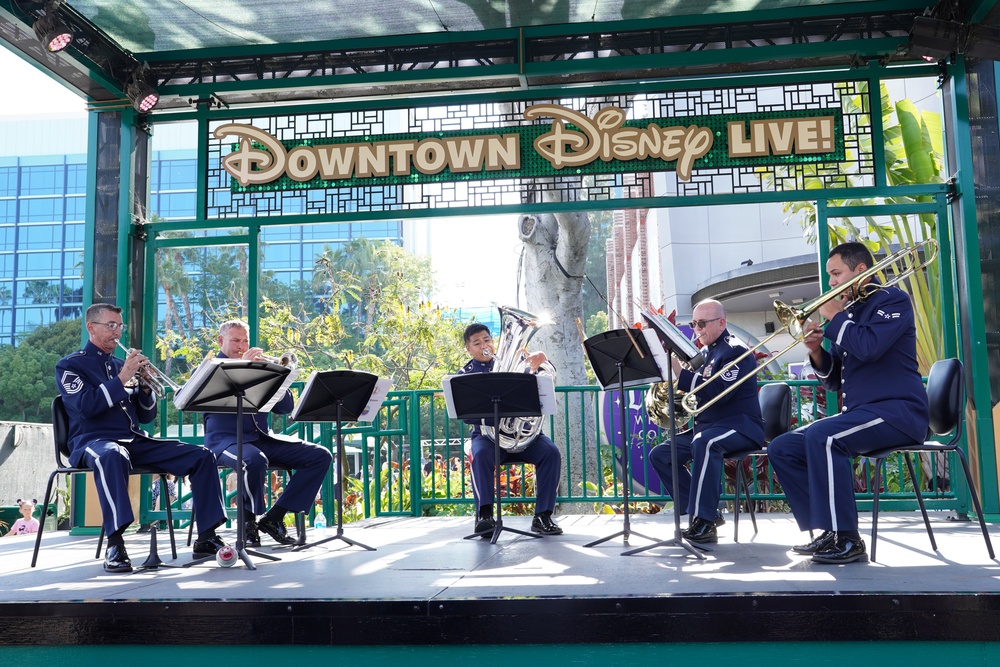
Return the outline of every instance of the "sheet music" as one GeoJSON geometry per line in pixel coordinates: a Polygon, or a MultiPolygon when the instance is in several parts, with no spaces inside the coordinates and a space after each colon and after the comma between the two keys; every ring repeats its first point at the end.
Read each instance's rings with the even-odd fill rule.
{"type": "Polygon", "coordinates": [[[356,422],[372,422],[380,409],[388,393],[392,387],[392,380],[388,378],[380,378],[377,381],[369,400],[356,422]]]}
{"type": "MultiPolygon", "coordinates": [[[[556,414],[556,396],[554,378],[548,375],[534,375],[537,381],[541,412],[542,415],[556,414]]],[[[457,410],[454,401],[451,380],[456,377],[467,377],[467,375],[458,374],[445,376],[442,380],[442,386],[446,401],[447,412],[450,418],[457,419],[457,410]]]]}
{"type": "MultiPolygon", "coordinates": [[[[274,394],[271,399],[260,408],[258,412],[265,413],[270,411],[285,395],[291,385],[299,375],[299,368],[292,368],[279,388],[274,394]]],[[[284,367],[280,365],[268,362],[270,366],[284,367]]]]}
{"type": "Polygon", "coordinates": [[[696,368],[700,366],[703,358],[699,349],[672,323],[666,318],[651,309],[647,309],[642,312],[642,316],[655,331],[661,340],[661,346],[665,345],[683,361],[696,368]]]}

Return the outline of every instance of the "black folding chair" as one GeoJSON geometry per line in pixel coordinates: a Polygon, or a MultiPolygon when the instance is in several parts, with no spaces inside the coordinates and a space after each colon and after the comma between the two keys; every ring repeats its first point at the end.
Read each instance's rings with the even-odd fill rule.
{"type": "MultiPolygon", "coordinates": [[[[92,472],[91,468],[71,466],[65,462],[69,455],[69,417],[63,404],[62,396],[58,395],[53,400],[51,409],[52,413],[53,434],[56,468],[49,477],[42,505],[42,511],[31,563],[31,567],[35,567],[40,547],[48,506],[51,500],[54,482],[58,474],[87,473],[92,472]]],[[[166,473],[161,470],[143,467],[132,467],[130,475],[150,474],[159,476],[163,489],[166,489],[166,473]]],[[[166,503],[167,518],[173,559],[177,556],[170,505],[166,503]]],[[[105,532],[102,524],[95,558],[100,558],[105,532]]]]}
{"type": "Polygon", "coordinates": [[[758,531],[755,514],[754,502],[751,498],[750,486],[744,470],[744,463],[750,458],[750,468],[756,478],[756,466],[755,457],[767,454],[766,446],[775,438],[789,430],[791,423],[791,388],[785,383],[770,383],[762,386],[757,394],[765,429],[765,440],[764,447],[754,450],[733,453],[725,458],[736,462],[734,517],[734,541],[738,542],[738,530],[740,513],[741,493],[746,497],[755,535],[758,531]]]}
{"type": "Polygon", "coordinates": [[[898,453],[903,455],[933,550],[938,550],[910,454],[925,452],[955,452],[960,459],[973,503],[990,558],[996,558],[984,518],[980,501],[965,453],[959,445],[963,434],[965,399],[964,368],[958,359],[950,358],[935,362],[929,372],[926,388],[928,398],[930,417],[928,438],[924,443],[912,446],[887,448],[866,455],[875,460],[875,466],[871,544],[871,560],[875,562],[883,461],[890,455],[898,453]],[[952,436],[947,442],[938,442],[930,439],[932,435],[945,436],[951,432],[952,436]]]}

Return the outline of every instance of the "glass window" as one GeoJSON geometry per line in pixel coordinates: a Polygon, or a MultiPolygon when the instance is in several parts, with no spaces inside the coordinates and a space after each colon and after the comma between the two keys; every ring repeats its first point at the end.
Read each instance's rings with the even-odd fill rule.
{"type": "Polygon", "coordinates": [[[11,253],[0,253],[0,279],[4,278],[9,279],[13,279],[14,255],[11,253]]]}
{"type": "Polygon", "coordinates": [[[85,194],[86,190],[86,185],[87,171],[86,164],[71,164],[66,166],[66,190],[67,194],[85,194]]]}
{"type": "Polygon", "coordinates": [[[20,219],[23,222],[53,222],[63,220],[62,198],[40,198],[38,199],[22,199],[20,219]]]}
{"type": "Polygon", "coordinates": [[[63,256],[63,275],[72,276],[83,276],[83,263],[84,259],[83,252],[66,252],[63,256]]]}
{"type": "Polygon", "coordinates": [[[263,266],[267,269],[294,268],[299,268],[300,264],[299,244],[269,244],[261,251],[264,257],[263,266]]]}
{"type": "Polygon", "coordinates": [[[57,282],[52,282],[45,280],[31,280],[23,281],[19,280],[16,284],[15,294],[19,305],[28,304],[57,304],[59,296],[59,286],[57,282]]]}
{"type": "Polygon", "coordinates": [[[22,173],[21,195],[35,195],[58,194],[64,192],[64,165],[43,165],[39,166],[23,167],[22,173]]]}
{"type": "Polygon", "coordinates": [[[16,308],[16,322],[15,333],[25,333],[30,332],[38,327],[49,323],[54,320],[52,307],[28,307],[28,308],[16,308]]]}
{"type": "Polygon", "coordinates": [[[4,167],[0,169],[0,196],[14,196],[18,195],[17,186],[18,175],[16,167],[4,167]]]}
{"type": "Polygon", "coordinates": [[[190,193],[183,193],[161,194],[151,197],[152,209],[157,215],[166,220],[174,220],[182,218],[194,218],[196,214],[196,194],[192,192],[190,193]]]}
{"type": "Polygon", "coordinates": [[[55,225],[22,225],[18,237],[18,248],[24,250],[40,250],[58,248],[62,247],[62,225],[57,224],[55,225]]]}
{"type": "Polygon", "coordinates": [[[194,159],[187,160],[161,160],[159,166],[159,189],[166,190],[197,189],[197,165],[194,159]]]}
{"type": "Polygon", "coordinates": [[[33,253],[24,252],[17,255],[18,278],[33,277],[59,277],[61,274],[62,252],[45,252],[33,253]]]}
{"type": "Polygon", "coordinates": [[[84,233],[85,225],[81,223],[69,223],[65,225],[65,234],[64,249],[68,250],[73,249],[82,249],[84,242],[84,233]]]}
{"type": "Polygon", "coordinates": [[[12,226],[6,226],[4,227],[0,227],[0,251],[13,251],[14,249],[15,228],[12,226]]]}
{"type": "Polygon", "coordinates": [[[4,200],[0,200],[0,223],[15,223],[16,221],[17,201],[13,199],[6,199],[4,200]]]}
{"type": "Polygon", "coordinates": [[[85,221],[86,201],[85,197],[79,196],[65,198],[65,220],[70,221],[85,221]]]}
{"type": "Polygon", "coordinates": [[[7,306],[11,305],[12,301],[13,289],[11,281],[2,281],[0,284],[0,306],[7,306]]]}

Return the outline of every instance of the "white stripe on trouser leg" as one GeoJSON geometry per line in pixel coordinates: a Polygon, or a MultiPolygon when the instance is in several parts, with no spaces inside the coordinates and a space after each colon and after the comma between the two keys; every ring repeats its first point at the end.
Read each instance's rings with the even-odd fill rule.
{"type": "Polygon", "coordinates": [[[117,509],[114,499],[107,485],[106,476],[100,461],[97,455],[89,446],[86,451],[93,459],[94,470],[98,479],[99,479],[105,495],[111,508],[112,514],[112,521],[116,532],[119,527],[117,509]]]}
{"type": "Polygon", "coordinates": [[[839,532],[838,521],[835,504],[835,499],[833,477],[832,444],[836,439],[854,434],[858,432],[878,425],[884,421],[881,417],[868,422],[829,436],[826,445],[827,482],[828,484],[828,500],[831,516],[831,527],[833,532],[839,532]]]}
{"type": "MultiPolygon", "coordinates": [[[[258,514],[257,508],[254,505],[253,495],[249,490],[248,466],[244,464],[245,465],[241,465],[244,481],[244,495],[249,502],[251,511],[254,515],[258,514]]],[[[235,455],[226,450],[223,454],[233,460],[234,463],[239,463],[235,455]]],[[[231,466],[235,473],[238,469],[236,464],[231,466]]],[[[242,520],[242,516],[238,519],[242,520]]]]}
{"type": "Polygon", "coordinates": [[[691,518],[692,522],[698,515],[700,498],[706,473],[710,449],[713,444],[728,437],[736,432],[733,428],[723,434],[714,438],[706,443],[705,452],[703,462],[699,476],[697,487],[697,493],[694,495],[695,501],[694,509],[691,518]]]}

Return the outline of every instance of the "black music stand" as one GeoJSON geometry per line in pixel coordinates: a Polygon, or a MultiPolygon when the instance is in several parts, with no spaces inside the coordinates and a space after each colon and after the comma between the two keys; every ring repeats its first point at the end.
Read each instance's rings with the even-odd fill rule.
{"type": "MultiPolygon", "coordinates": [[[[673,496],[674,514],[674,534],[672,538],[623,552],[621,555],[632,555],[655,548],[671,546],[681,547],[699,559],[706,558],[696,549],[707,550],[701,547],[693,547],[684,540],[680,525],[681,508],[677,498],[673,496]]],[[[679,477],[677,460],[676,439],[677,432],[676,425],[675,402],[670,399],[668,409],[670,427],[669,432],[672,468],[672,488],[675,495],[679,487],[679,477]]],[[[667,370],[667,381],[670,387],[674,387],[673,370],[668,357],[667,370]]],[[[667,348],[669,356],[675,354],[674,350],[668,343],[667,348]]]]}
{"type": "Polygon", "coordinates": [[[343,533],[343,464],[345,452],[342,434],[342,422],[347,421],[357,421],[370,411],[366,409],[379,380],[377,375],[364,372],[345,370],[314,371],[308,382],[291,417],[296,421],[323,422],[334,422],[336,426],[335,497],[337,508],[336,535],[294,547],[293,552],[320,545],[335,540],[341,540],[352,546],[357,546],[373,552],[377,549],[348,538],[343,533]]]}
{"type": "Polygon", "coordinates": [[[600,385],[605,391],[614,384],[620,392],[619,413],[623,440],[622,455],[622,489],[624,505],[624,529],[583,546],[592,547],[622,535],[626,545],[632,534],[654,541],[651,537],[630,530],[629,488],[631,484],[630,467],[631,450],[630,431],[626,416],[625,387],[662,381],[662,373],[650,347],[643,330],[618,329],[595,335],[584,341],[585,350],[600,385]]]}
{"type": "Polygon", "coordinates": [[[256,413],[274,396],[291,370],[287,367],[269,362],[219,358],[200,366],[174,399],[175,406],[181,410],[192,412],[225,413],[237,413],[237,459],[241,470],[234,470],[237,478],[237,539],[235,547],[240,558],[249,570],[255,570],[256,566],[250,558],[249,553],[273,561],[280,561],[278,557],[246,549],[245,538],[244,500],[243,449],[243,413],[256,413]]]}
{"type": "MultiPolygon", "coordinates": [[[[465,421],[470,420],[493,419],[493,424],[497,426],[502,418],[542,416],[542,411],[538,385],[538,376],[528,373],[500,372],[460,374],[447,378],[443,388],[450,405],[454,406],[454,412],[451,417],[465,421]]],[[[495,486],[495,523],[489,543],[495,544],[503,530],[534,538],[541,538],[541,535],[504,526],[502,521],[501,476],[501,449],[499,443],[499,429],[496,429],[494,440],[495,486]]],[[[466,535],[465,540],[485,536],[485,532],[466,535]]]]}

